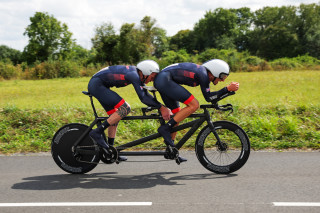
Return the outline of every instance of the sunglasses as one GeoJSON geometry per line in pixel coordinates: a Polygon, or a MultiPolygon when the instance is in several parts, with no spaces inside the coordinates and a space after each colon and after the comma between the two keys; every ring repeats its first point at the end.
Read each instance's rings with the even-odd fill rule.
{"type": "Polygon", "coordinates": [[[224,73],[220,73],[219,77],[221,80],[225,80],[228,76],[228,74],[224,73]]]}

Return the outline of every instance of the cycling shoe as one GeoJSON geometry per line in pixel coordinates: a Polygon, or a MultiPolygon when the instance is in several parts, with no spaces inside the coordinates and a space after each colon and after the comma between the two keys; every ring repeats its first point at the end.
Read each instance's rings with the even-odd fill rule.
{"type": "Polygon", "coordinates": [[[92,139],[93,140],[100,146],[106,149],[110,148],[109,147],[108,145],[103,138],[102,134],[99,133],[95,130],[91,130],[93,131],[90,131],[89,135],[92,139]]]}
{"type": "Polygon", "coordinates": [[[127,161],[128,158],[124,156],[118,156],[118,160],[121,161],[127,161]]]}
{"type": "Polygon", "coordinates": [[[159,127],[158,130],[158,131],[162,136],[163,137],[166,144],[172,146],[170,147],[174,147],[175,146],[173,141],[171,137],[170,131],[170,127],[166,125],[163,125],[159,127]]]}
{"type": "Polygon", "coordinates": [[[187,160],[187,159],[180,156],[178,158],[180,162],[180,163],[188,161],[187,160]]]}

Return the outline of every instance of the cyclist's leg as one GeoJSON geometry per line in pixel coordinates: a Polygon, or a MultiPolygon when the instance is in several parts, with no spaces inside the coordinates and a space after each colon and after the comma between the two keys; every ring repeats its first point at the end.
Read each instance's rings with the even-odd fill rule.
{"type": "MultiPolygon", "coordinates": [[[[199,104],[197,100],[194,98],[186,107],[181,110],[182,109],[174,113],[173,111],[174,117],[174,119],[177,123],[174,127],[178,126],[180,122],[184,120],[184,119],[188,117],[193,113],[199,108],[199,104]]],[[[173,132],[172,134],[171,132],[171,137],[173,141],[175,140],[177,132],[173,132]]]]}
{"type": "MultiPolygon", "coordinates": [[[[117,106],[114,108],[113,113],[107,120],[108,123],[110,123],[110,126],[108,130],[108,140],[110,145],[113,146],[115,137],[116,136],[117,126],[120,120],[127,115],[128,115],[131,109],[130,110],[130,105],[126,102],[125,101],[122,105],[117,108],[117,106]],[[115,109],[115,113],[114,111],[115,109]]],[[[118,160],[121,161],[126,161],[127,159],[127,157],[123,156],[118,156],[118,160]]],[[[109,112],[110,114],[110,111],[109,112]]]]}
{"type": "Polygon", "coordinates": [[[165,72],[158,74],[155,84],[156,89],[157,88],[160,93],[162,98],[168,108],[169,107],[173,112],[177,111],[175,115],[167,124],[163,126],[158,129],[159,133],[164,137],[166,143],[172,146],[174,146],[170,133],[171,129],[187,117],[198,109],[199,105],[198,101],[194,97],[190,92],[180,85],[175,82],[171,79],[170,73],[165,72]],[[180,111],[180,110],[178,101],[183,103],[188,106],[180,111]]]}
{"type": "Polygon", "coordinates": [[[113,141],[109,144],[111,145],[114,145],[114,140],[116,136],[117,128],[119,121],[124,117],[130,112],[130,105],[126,102],[124,102],[119,108],[115,108],[112,113],[110,117],[107,120],[107,121],[110,125],[108,129],[108,141],[113,141]]]}
{"type": "Polygon", "coordinates": [[[176,115],[172,118],[178,123],[182,121],[186,118],[190,116],[193,113],[199,108],[199,103],[192,95],[192,99],[189,103],[185,103],[186,105],[187,106],[175,114],[176,115]]]}
{"type": "MultiPolygon", "coordinates": [[[[164,94],[162,94],[159,90],[159,92],[164,103],[167,107],[171,109],[171,110],[174,115],[178,113],[181,109],[178,101],[174,101],[176,100],[170,98],[164,94]]],[[[170,134],[172,141],[173,145],[176,137],[177,132],[174,132],[170,134]]],[[[187,159],[180,156],[178,156],[179,160],[179,162],[183,162],[187,161],[187,159]]],[[[179,125],[179,123],[176,123],[176,125],[174,125],[174,127],[179,125]]],[[[167,159],[169,158],[165,156],[166,160],[167,159]]]]}
{"type": "MultiPolygon", "coordinates": [[[[163,94],[159,91],[161,97],[166,107],[167,106],[170,110],[171,108],[171,111],[174,115],[175,117],[175,114],[181,110],[179,102],[175,100],[170,98],[164,94],[163,94]]],[[[172,134],[171,132],[171,137],[173,141],[175,140],[177,132],[173,132],[172,134]]],[[[177,123],[174,127],[179,125],[179,123],[177,123]]]]}
{"type": "Polygon", "coordinates": [[[179,123],[196,111],[199,107],[199,103],[191,94],[190,98],[185,101],[186,107],[176,113],[173,118],[169,120],[167,124],[163,126],[158,129],[159,133],[164,137],[166,143],[174,147],[173,142],[175,140],[176,132],[170,134],[170,139],[171,137],[172,141],[168,141],[170,140],[168,135],[173,127],[179,125],[179,123]]]}
{"type": "Polygon", "coordinates": [[[118,123],[117,123],[110,125],[110,127],[108,129],[108,137],[111,138],[115,138],[116,136],[117,129],[118,123]]]}
{"type": "MultiPolygon", "coordinates": [[[[117,124],[120,120],[130,112],[130,106],[116,93],[105,86],[102,81],[98,78],[92,78],[89,83],[88,88],[89,92],[97,99],[107,112],[110,116],[101,126],[90,132],[90,136],[100,145],[105,148],[108,148],[108,145],[104,141],[102,135],[103,131],[111,125],[117,124]]],[[[114,136],[117,128],[116,126],[112,126],[110,131],[111,135],[109,136],[114,136]]]]}
{"type": "Polygon", "coordinates": [[[191,114],[196,111],[199,107],[199,103],[190,92],[180,85],[174,81],[173,81],[169,72],[160,72],[157,77],[155,82],[154,85],[160,93],[163,100],[167,106],[168,107],[173,111],[177,111],[174,117],[175,122],[177,122],[177,123],[182,121],[191,114]],[[179,108],[179,103],[177,102],[182,102],[187,106],[181,110],[179,108]]]}

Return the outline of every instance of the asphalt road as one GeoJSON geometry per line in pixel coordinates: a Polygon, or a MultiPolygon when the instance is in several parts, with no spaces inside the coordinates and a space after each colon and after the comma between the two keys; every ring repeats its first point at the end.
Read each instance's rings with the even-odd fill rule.
{"type": "Polygon", "coordinates": [[[234,174],[226,175],[218,175],[210,172],[203,168],[192,151],[185,152],[180,155],[188,158],[188,162],[178,165],[173,161],[165,160],[159,156],[130,157],[128,162],[110,165],[101,164],[88,174],[82,175],[69,175],[56,166],[50,155],[36,156],[0,156],[0,212],[123,212],[226,212],[320,212],[320,152],[252,152],[247,164],[234,174]],[[283,205],[299,205],[294,207],[280,206],[273,202],[289,202],[283,205]],[[13,203],[19,207],[7,207],[13,203]]]}

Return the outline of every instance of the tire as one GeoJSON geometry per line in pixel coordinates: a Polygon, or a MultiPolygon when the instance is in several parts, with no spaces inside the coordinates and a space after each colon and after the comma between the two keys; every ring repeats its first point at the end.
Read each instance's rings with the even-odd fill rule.
{"type": "MultiPolygon", "coordinates": [[[[88,172],[95,168],[100,160],[99,154],[78,155],[77,157],[80,157],[81,161],[86,161],[81,163],[74,155],[72,148],[77,139],[87,130],[88,126],[81,124],[76,123],[72,123],[64,126],[57,131],[54,136],[52,140],[51,147],[51,153],[54,160],[57,165],[63,170],[69,173],[76,174],[83,174],[88,172]],[[89,162],[91,163],[84,163],[89,162]]],[[[88,136],[87,136],[80,142],[79,146],[89,146],[94,147],[95,144],[92,139],[88,136]]],[[[96,149],[95,147],[90,149],[96,149]]]]}
{"type": "Polygon", "coordinates": [[[213,133],[211,131],[208,125],[203,128],[200,132],[197,138],[195,147],[195,151],[198,159],[203,166],[210,171],[219,174],[229,174],[238,170],[245,164],[249,157],[250,153],[250,144],[249,139],[247,135],[243,129],[237,125],[231,122],[227,121],[218,121],[212,123],[215,129],[221,140],[226,148],[226,150],[221,151],[216,144],[217,140],[213,133]]]}

